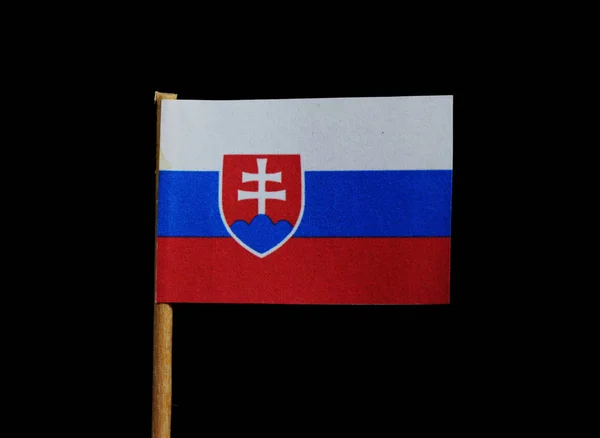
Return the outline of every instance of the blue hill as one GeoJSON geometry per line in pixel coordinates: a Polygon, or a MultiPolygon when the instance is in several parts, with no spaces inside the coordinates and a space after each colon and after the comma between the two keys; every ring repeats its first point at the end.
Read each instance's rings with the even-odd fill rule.
{"type": "Polygon", "coordinates": [[[267,215],[260,214],[254,217],[249,224],[241,220],[236,221],[230,227],[233,233],[243,242],[248,246],[261,254],[269,250],[278,244],[287,237],[294,227],[286,220],[282,220],[274,224],[267,215]]]}

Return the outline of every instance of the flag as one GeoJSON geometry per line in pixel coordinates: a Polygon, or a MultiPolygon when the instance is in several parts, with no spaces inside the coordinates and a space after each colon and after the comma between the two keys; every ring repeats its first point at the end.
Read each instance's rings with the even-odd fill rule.
{"type": "Polygon", "coordinates": [[[452,96],[425,96],[417,97],[388,97],[225,101],[162,100],[158,178],[156,264],[156,302],[312,304],[440,304],[449,303],[452,172],[452,96]]]}

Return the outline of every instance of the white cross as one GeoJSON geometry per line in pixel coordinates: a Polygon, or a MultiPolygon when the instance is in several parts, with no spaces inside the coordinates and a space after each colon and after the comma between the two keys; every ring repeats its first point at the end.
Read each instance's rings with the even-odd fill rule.
{"type": "Polygon", "coordinates": [[[244,200],[257,199],[258,201],[258,214],[266,214],[266,199],[286,200],[286,190],[274,191],[266,191],[266,181],[281,182],[281,172],[267,174],[266,171],[267,159],[257,159],[258,174],[253,174],[242,171],[242,182],[258,181],[258,191],[256,192],[238,190],[238,201],[244,200]]]}

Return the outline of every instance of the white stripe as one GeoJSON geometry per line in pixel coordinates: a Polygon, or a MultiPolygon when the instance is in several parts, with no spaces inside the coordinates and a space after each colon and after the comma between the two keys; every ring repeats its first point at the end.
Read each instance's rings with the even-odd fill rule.
{"type": "Polygon", "coordinates": [[[160,170],[220,170],[223,154],[300,154],[304,170],[391,170],[452,169],[452,96],[423,96],[419,97],[389,97],[224,101],[162,100],[160,170]]]}

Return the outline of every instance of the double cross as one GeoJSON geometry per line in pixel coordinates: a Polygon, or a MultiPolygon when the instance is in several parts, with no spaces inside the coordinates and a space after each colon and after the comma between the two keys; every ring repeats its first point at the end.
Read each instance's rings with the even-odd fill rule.
{"type": "Polygon", "coordinates": [[[269,181],[281,183],[282,172],[270,173],[266,173],[267,159],[257,159],[258,173],[255,174],[246,172],[242,172],[242,183],[257,181],[258,183],[258,191],[255,192],[242,190],[238,190],[238,201],[257,199],[258,201],[258,214],[266,214],[266,200],[270,199],[286,201],[286,190],[272,191],[266,191],[266,182],[269,181]]]}

